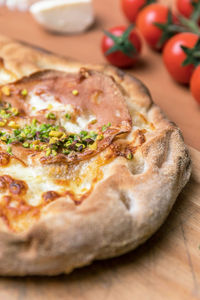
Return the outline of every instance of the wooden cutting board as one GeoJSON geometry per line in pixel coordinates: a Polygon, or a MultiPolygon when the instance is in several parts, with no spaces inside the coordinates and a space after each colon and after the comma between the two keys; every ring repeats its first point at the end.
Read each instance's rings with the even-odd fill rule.
{"type": "Polygon", "coordinates": [[[46,299],[51,300],[57,299],[62,300],[135,300],[139,299],[144,300],[166,300],[171,300],[200,299],[200,152],[190,147],[193,164],[193,173],[190,181],[180,195],[170,215],[163,226],[160,229],[150,240],[136,250],[121,257],[93,263],[92,265],[75,271],[71,275],[53,277],[0,278],[0,300],[42,300],[46,299]]]}

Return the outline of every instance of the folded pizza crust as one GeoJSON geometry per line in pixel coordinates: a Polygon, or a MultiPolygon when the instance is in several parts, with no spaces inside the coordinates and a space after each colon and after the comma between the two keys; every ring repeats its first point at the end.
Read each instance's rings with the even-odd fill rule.
{"type": "Polygon", "coordinates": [[[3,74],[0,70],[0,80],[1,84],[13,82],[40,70],[53,69],[73,73],[79,72],[80,67],[96,70],[112,77],[123,94],[131,114],[135,111],[142,113],[148,121],[154,124],[155,130],[147,135],[146,142],[142,144],[131,162],[122,157],[118,157],[106,167],[103,180],[97,182],[94,189],[78,207],[70,197],[60,198],[49,204],[43,209],[40,219],[32,226],[23,232],[15,233],[8,229],[3,228],[1,222],[0,235],[0,275],[53,275],[70,272],[74,269],[89,264],[94,260],[103,259],[120,255],[135,248],[146,240],[157,230],[167,217],[178,195],[189,179],[191,172],[191,160],[179,129],[165,117],[158,106],[153,103],[148,89],[137,79],[119,70],[109,66],[91,65],[86,65],[46,53],[37,49],[33,49],[4,37],[0,37],[0,55],[3,74]]]}

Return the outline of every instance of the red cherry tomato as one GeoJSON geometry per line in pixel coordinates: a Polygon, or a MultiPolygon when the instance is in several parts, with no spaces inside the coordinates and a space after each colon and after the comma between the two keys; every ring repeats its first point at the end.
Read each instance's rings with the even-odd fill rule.
{"type": "MultiPolygon", "coordinates": [[[[149,46],[155,49],[161,49],[164,43],[163,42],[160,46],[159,44],[159,40],[160,42],[163,33],[162,30],[157,27],[154,23],[155,22],[163,24],[166,24],[168,19],[169,9],[169,8],[163,5],[159,4],[152,4],[148,6],[147,6],[143,9],[142,9],[137,18],[136,22],[137,26],[145,39],[149,46]]],[[[172,13],[173,23],[177,23],[177,19],[172,13]]]]}
{"type": "Polygon", "coordinates": [[[122,67],[123,68],[133,66],[137,60],[142,48],[142,45],[141,40],[138,34],[134,29],[130,30],[130,32],[128,36],[124,35],[127,30],[127,26],[119,26],[111,28],[111,29],[107,32],[114,36],[117,40],[118,41],[114,41],[112,38],[105,34],[102,39],[102,41],[101,45],[102,51],[108,61],[112,64],[118,67],[122,67]],[[114,45],[116,50],[109,54],[106,53],[112,49],[113,49],[114,51],[114,45]]]}
{"type": "Polygon", "coordinates": [[[191,78],[190,85],[190,89],[192,94],[196,101],[200,104],[200,66],[198,66],[193,73],[192,77],[191,78]]]}
{"type": "MultiPolygon", "coordinates": [[[[181,14],[187,18],[189,18],[193,12],[194,11],[194,7],[192,5],[192,0],[177,0],[176,3],[177,8],[180,13],[181,14]]],[[[199,0],[194,1],[196,2],[199,0]]]]}
{"type": "Polygon", "coordinates": [[[147,0],[121,0],[121,4],[123,12],[130,22],[135,23],[136,19],[137,16],[139,12],[144,6],[147,2],[147,0]]]}
{"type": "Polygon", "coordinates": [[[191,64],[186,66],[182,66],[182,64],[186,58],[186,54],[184,52],[181,47],[182,45],[191,48],[193,48],[196,43],[198,39],[198,35],[191,33],[180,33],[171,38],[167,43],[164,48],[163,53],[163,57],[164,63],[168,71],[174,79],[180,83],[189,83],[191,77],[194,70],[194,65],[191,64]]]}

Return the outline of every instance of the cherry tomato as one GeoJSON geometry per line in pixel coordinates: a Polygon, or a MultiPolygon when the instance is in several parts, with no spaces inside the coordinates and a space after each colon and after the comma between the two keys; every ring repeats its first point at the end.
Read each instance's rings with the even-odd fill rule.
{"type": "Polygon", "coordinates": [[[190,89],[192,94],[196,101],[200,104],[200,66],[198,66],[193,73],[191,78],[190,85],[190,89]]]}
{"type": "Polygon", "coordinates": [[[137,60],[142,48],[141,40],[136,30],[132,29],[132,26],[128,28],[125,26],[117,26],[112,28],[106,32],[102,39],[101,45],[102,51],[108,61],[112,64],[118,67],[122,67],[123,68],[133,66],[137,60]]]}
{"type": "Polygon", "coordinates": [[[122,9],[125,15],[130,22],[135,23],[136,19],[137,16],[140,10],[146,5],[150,4],[151,2],[155,2],[157,1],[145,0],[121,0],[121,3],[122,9]]]}
{"type": "MultiPolygon", "coordinates": [[[[154,24],[154,22],[162,24],[166,24],[166,29],[168,32],[168,36],[167,34],[166,39],[172,36],[170,32],[170,28],[168,22],[168,17],[170,10],[169,8],[163,5],[159,4],[152,4],[148,6],[147,6],[143,9],[140,12],[137,18],[136,22],[137,26],[145,39],[149,46],[155,49],[160,49],[163,47],[165,40],[160,44],[158,43],[160,42],[162,37],[163,37],[163,31],[154,24]]],[[[172,14],[172,24],[177,22],[177,18],[172,14]]]]}
{"type": "Polygon", "coordinates": [[[180,33],[171,38],[167,43],[164,48],[163,53],[163,57],[164,63],[168,71],[174,79],[180,83],[189,83],[191,77],[194,70],[194,65],[191,64],[186,66],[182,66],[182,64],[186,58],[186,54],[184,52],[181,47],[182,45],[187,47],[192,48],[194,47],[198,39],[198,35],[191,33],[180,33]]]}
{"type": "MultiPolygon", "coordinates": [[[[194,7],[192,5],[192,0],[177,0],[176,3],[177,8],[180,13],[181,14],[187,18],[189,18],[192,14],[194,10],[194,7]]],[[[194,1],[196,2],[199,0],[194,1]]]]}

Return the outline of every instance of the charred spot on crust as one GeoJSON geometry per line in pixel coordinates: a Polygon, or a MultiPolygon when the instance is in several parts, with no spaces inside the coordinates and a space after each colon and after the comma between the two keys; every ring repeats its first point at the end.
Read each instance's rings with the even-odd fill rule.
{"type": "Polygon", "coordinates": [[[0,176],[0,188],[1,190],[5,190],[9,187],[8,186],[12,181],[12,177],[8,175],[2,175],[4,176],[0,176]]]}
{"type": "Polygon", "coordinates": [[[140,132],[139,130],[138,135],[140,145],[143,145],[141,144],[145,143],[146,139],[144,134],[141,130],[140,132]]]}
{"type": "Polygon", "coordinates": [[[84,80],[88,78],[91,74],[91,73],[88,69],[84,68],[80,68],[78,79],[78,83],[80,83],[84,80]]]}
{"type": "Polygon", "coordinates": [[[18,180],[13,179],[11,176],[7,175],[2,175],[4,176],[0,176],[0,191],[10,190],[9,191],[10,193],[14,195],[22,195],[26,194],[28,188],[26,183],[24,181],[18,180]]]}
{"type": "Polygon", "coordinates": [[[10,160],[10,155],[9,154],[4,152],[0,152],[0,166],[5,166],[9,164],[10,160]]]}
{"type": "Polygon", "coordinates": [[[3,67],[4,65],[4,60],[1,56],[0,58],[0,66],[3,67]]]}
{"type": "Polygon", "coordinates": [[[133,146],[132,147],[129,143],[121,141],[117,141],[111,145],[111,149],[114,154],[114,156],[120,156],[124,157],[128,159],[132,159],[132,158],[138,147],[133,146]]]}
{"type": "Polygon", "coordinates": [[[27,186],[25,182],[20,180],[13,180],[9,185],[9,190],[11,194],[19,195],[23,195],[25,194],[27,190],[27,186]]]}
{"type": "Polygon", "coordinates": [[[60,197],[60,196],[57,192],[53,191],[50,191],[46,192],[42,194],[42,199],[47,203],[48,203],[55,200],[56,199],[60,197]]]}
{"type": "Polygon", "coordinates": [[[0,191],[4,191],[7,187],[7,184],[4,178],[3,177],[2,175],[0,178],[0,191]]]}
{"type": "Polygon", "coordinates": [[[123,80],[125,76],[125,74],[122,70],[118,69],[116,71],[118,76],[119,76],[121,80],[123,80]]]}

